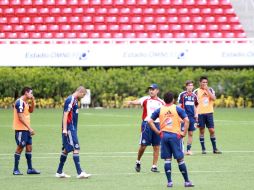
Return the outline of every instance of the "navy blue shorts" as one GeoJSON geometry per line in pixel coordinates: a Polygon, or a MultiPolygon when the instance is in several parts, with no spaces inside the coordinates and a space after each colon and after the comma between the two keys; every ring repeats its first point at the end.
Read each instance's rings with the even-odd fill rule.
{"type": "MultiPolygon", "coordinates": [[[[147,146],[153,145],[151,146],[159,146],[160,144],[160,136],[155,133],[150,127],[147,121],[143,121],[141,126],[141,130],[140,143],[138,144],[142,145],[147,146]]],[[[159,123],[154,123],[157,129],[160,130],[160,128],[159,123]]]]}
{"type": "Polygon", "coordinates": [[[208,113],[206,114],[199,114],[198,117],[198,124],[199,128],[206,128],[204,127],[210,128],[214,128],[214,124],[213,113],[208,113]]]}
{"type": "Polygon", "coordinates": [[[32,145],[32,139],[31,135],[29,131],[25,131],[15,130],[15,136],[16,144],[19,146],[25,147],[27,145],[32,145]]]}
{"type": "Polygon", "coordinates": [[[66,150],[67,154],[68,153],[75,150],[80,150],[79,142],[78,141],[77,133],[78,132],[69,130],[67,131],[67,135],[66,137],[63,133],[62,136],[62,140],[63,146],[62,150],[66,150]]]}
{"type": "MultiPolygon", "coordinates": [[[[196,121],[195,118],[191,117],[187,117],[189,118],[189,126],[188,131],[195,131],[196,129],[195,125],[196,121]]],[[[181,123],[181,131],[184,131],[184,123],[181,123]]]]}
{"type": "Polygon", "coordinates": [[[161,145],[161,158],[164,159],[172,158],[172,154],[174,157],[174,158],[178,160],[184,158],[184,151],[183,140],[181,136],[174,133],[167,132],[163,132],[162,134],[161,145]]]}

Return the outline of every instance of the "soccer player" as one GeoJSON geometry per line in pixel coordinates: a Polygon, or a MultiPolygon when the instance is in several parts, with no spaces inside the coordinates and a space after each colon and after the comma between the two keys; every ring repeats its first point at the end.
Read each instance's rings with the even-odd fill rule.
{"type": "Polygon", "coordinates": [[[31,128],[30,121],[30,113],[34,112],[35,102],[35,97],[34,99],[32,88],[28,87],[24,87],[21,92],[22,96],[15,101],[14,108],[14,112],[13,127],[15,131],[15,138],[17,146],[16,149],[14,156],[14,166],[13,175],[22,175],[24,174],[20,172],[19,167],[19,163],[21,154],[24,148],[25,147],[26,147],[26,151],[25,156],[27,161],[28,171],[27,169],[27,174],[40,174],[40,171],[38,171],[32,167],[32,135],[35,135],[35,131],[31,128]],[[29,100],[31,100],[31,104],[28,103],[29,100]]]}
{"type": "Polygon", "coordinates": [[[198,101],[198,105],[197,109],[198,115],[198,125],[200,133],[200,141],[202,149],[202,154],[206,154],[205,142],[204,135],[205,131],[205,127],[207,127],[209,131],[210,135],[210,139],[213,147],[213,153],[216,154],[221,154],[222,152],[217,149],[216,145],[216,141],[214,125],[213,112],[214,112],[213,105],[214,102],[216,98],[214,90],[210,87],[208,87],[208,78],[205,76],[201,76],[199,81],[200,83],[200,87],[193,92],[197,95],[198,101]]]}
{"type": "Polygon", "coordinates": [[[183,108],[188,116],[189,122],[188,135],[187,146],[187,150],[186,155],[192,155],[191,149],[193,137],[193,133],[195,130],[196,129],[195,124],[197,121],[198,117],[196,107],[198,104],[197,97],[193,92],[194,85],[193,81],[189,80],[187,80],[185,84],[186,88],[186,91],[184,91],[179,94],[178,101],[180,107],[183,108]]]}
{"type": "Polygon", "coordinates": [[[148,121],[148,123],[153,131],[157,134],[161,136],[161,158],[165,160],[164,167],[168,183],[167,182],[167,187],[173,187],[173,183],[171,177],[171,170],[172,154],[178,163],[179,169],[182,174],[185,181],[184,184],[185,187],[195,187],[189,179],[186,165],[184,161],[183,144],[183,138],[186,134],[188,130],[189,124],[189,120],[187,115],[183,109],[173,104],[174,98],[172,92],[168,92],[164,94],[164,100],[166,104],[160,108],[154,111],[151,117],[148,121]],[[159,118],[160,122],[160,130],[154,125],[154,121],[159,118]],[[184,123],[184,131],[181,130],[181,121],[185,122],[184,123]]]}
{"type": "MultiPolygon", "coordinates": [[[[140,172],[141,168],[141,158],[145,151],[146,147],[152,145],[153,147],[153,164],[151,170],[153,172],[159,172],[157,165],[159,155],[160,141],[160,136],[153,132],[149,126],[147,122],[154,110],[155,110],[163,105],[164,105],[164,101],[158,97],[159,89],[157,84],[152,84],[148,87],[149,95],[150,96],[145,96],[139,99],[133,101],[129,101],[128,104],[131,105],[131,104],[136,105],[141,105],[143,108],[142,121],[141,128],[140,145],[136,162],[135,168],[137,172],[140,172]]],[[[159,129],[159,119],[158,119],[154,121],[156,127],[159,129]]]]}
{"type": "Polygon", "coordinates": [[[87,91],[86,90],[83,86],[81,86],[76,89],[76,91],[65,100],[63,113],[62,124],[62,142],[63,144],[62,153],[60,157],[60,162],[55,176],[59,178],[68,178],[72,176],[66,174],[63,172],[63,168],[69,152],[73,152],[73,161],[74,161],[77,172],[77,177],[78,179],[87,178],[91,176],[91,174],[89,174],[82,170],[80,165],[80,161],[79,152],[80,148],[77,134],[78,114],[78,100],[82,98],[86,95],[87,91]]]}

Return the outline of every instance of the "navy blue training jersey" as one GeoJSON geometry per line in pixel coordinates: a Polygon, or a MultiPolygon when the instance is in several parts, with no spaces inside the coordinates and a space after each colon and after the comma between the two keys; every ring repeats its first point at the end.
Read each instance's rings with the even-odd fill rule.
{"type": "Polygon", "coordinates": [[[67,119],[67,130],[77,130],[78,116],[78,101],[74,96],[70,95],[65,101],[64,106],[64,112],[69,112],[67,119]]]}
{"type": "Polygon", "coordinates": [[[182,105],[181,107],[186,111],[187,115],[193,117],[195,116],[194,107],[198,105],[198,102],[196,94],[192,93],[194,92],[189,93],[186,91],[180,93],[178,99],[178,103],[182,105]]]}

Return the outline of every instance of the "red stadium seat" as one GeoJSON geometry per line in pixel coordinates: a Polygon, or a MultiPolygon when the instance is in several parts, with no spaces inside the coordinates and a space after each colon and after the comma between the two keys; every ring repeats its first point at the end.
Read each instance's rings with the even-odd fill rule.
{"type": "Polygon", "coordinates": [[[22,15],[26,14],[26,9],[23,7],[18,7],[16,8],[15,9],[15,13],[18,14],[24,14],[22,15]]]}
{"type": "Polygon", "coordinates": [[[7,18],[8,17],[0,17],[0,24],[7,24],[8,23],[7,18]]]}
{"type": "Polygon", "coordinates": [[[0,5],[2,6],[6,6],[4,5],[8,6],[9,4],[9,0],[2,0],[1,2],[0,0],[0,5]]]}
{"type": "Polygon", "coordinates": [[[72,30],[75,31],[82,31],[83,30],[83,26],[80,24],[74,24],[76,25],[72,25],[72,30]]]}
{"type": "Polygon", "coordinates": [[[35,0],[37,1],[33,1],[33,5],[39,6],[44,5],[44,4],[43,0],[35,0]]]}
{"type": "MultiPolygon", "coordinates": [[[[9,21],[9,23],[15,24],[19,24],[20,22],[19,17],[11,17],[9,21]]],[[[0,20],[0,22],[1,22],[1,21],[0,20]]]]}
{"type": "Polygon", "coordinates": [[[144,31],[145,30],[145,26],[140,24],[134,24],[133,26],[133,30],[138,31],[139,34],[139,31],[144,31]]]}
{"type": "Polygon", "coordinates": [[[32,23],[37,23],[35,24],[39,23],[43,23],[44,20],[43,17],[39,16],[37,17],[33,17],[32,19],[32,23]]]}
{"type": "Polygon", "coordinates": [[[56,19],[56,17],[50,16],[46,17],[45,18],[45,23],[55,23],[56,19]]]}
{"type": "Polygon", "coordinates": [[[55,5],[55,0],[45,0],[45,5],[50,6],[51,5],[55,5]]]}
{"type": "Polygon", "coordinates": [[[24,5],[33,5],[33,1],[31,0],[23,0],[22,3],[24,5]]]}
{"type": "Polygon", "coordinates": [[[20,38],[24,39],[53,38],[125,38],[203,38],[220,38],[224,37],[229,38],[231,37],[238,38],[246,37],[246,34],[229,0],[35,0],[0,0],[0,16],[1,38],[20,38]]]}
{"type": "Polygon", "coordinates": [[[44,8],[40,8],[38,9],[40,14],[44,14],[47,15],[51,12],[50,11],[48,7],[42,7],[44,8]]]}
{"type": "Polygon", "coordinates": [[[21,32],[24,31],[24,27],[25,29],[24,25],[15,25],[14,30],[18,32],[21,31],[21,32]]]}
{"type": "Polygon", "coordinates": [[[45,32],[49,29],[48,28],[46,24],[41,24],[37,26],[37,30],[40,31],[45,32]]]}

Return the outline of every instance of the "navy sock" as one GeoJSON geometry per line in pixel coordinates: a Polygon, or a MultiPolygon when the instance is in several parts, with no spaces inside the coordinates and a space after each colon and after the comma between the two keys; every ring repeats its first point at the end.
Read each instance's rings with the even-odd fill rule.
{"type": "Polygon", "coordinates": [[[216,144],[216,137],[211,137],[210,139],[212,143],[213,149],[214,150],[216,150],[217,149],[216,144]]]}
{"type": "Polygon", "coordinates": [[[191,148],[192,144],[187,144],[187,150],[188,152],[191,148]]]}
{"type": "Polygon", "coordinates": [[[185,181],[186,182],[190,181],[189,180],[188,177],[187,168],[184,162],[185,161],[182,161],[178,163],[179,165],[178,164],[179,168],[179,169],[182,174],[185,181]]]}
{"type": "Polygon", "coordinates": [[[26,151],[25,156],[27,160],[27,163],[28,169],[32,169],[32,153],[31,152],[27,152],[26,151]]]}
{"type": "Polygon", "coordinates": [[[75,165],[78,175],[82,172],[82,170],[80,165],[80,161],[79,154],[77,153],[73,153],[73,158],[75,165]]]}
{"type": "Polygon", "coordinates": [[[14,155],[14,171],[18,170],[19,163],[20,159],[20,154],[16,153],[14,155]]]}
{"type": "Polygon", "coordinates": [[[171,160],[165,160],[164,166],[165,172],[168,182],[172,182],[171,175],[171,160]]]}
{"type": "Polygon", "coordinates": [[[63,153],[62,153],[60,157],[60,162],[58,168],[57,173],[61,174],[66,160],[67,159],[67,155],[63,153]]]}
{"type": "Polygon", "coordinates": [[[204,136],[200,136],[200,143],[203,151],[204,150],[207,149],[205,147],[205,143],[204,136]]]}

